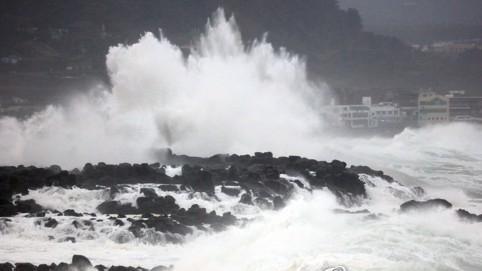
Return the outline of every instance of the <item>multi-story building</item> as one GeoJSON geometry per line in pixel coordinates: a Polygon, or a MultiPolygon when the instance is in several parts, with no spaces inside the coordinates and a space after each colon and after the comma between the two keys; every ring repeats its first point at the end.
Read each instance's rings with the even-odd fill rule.
{"type": "Polygon", "coordinates": [[[368,104],[356,105],[345,105],[327,106],[323,108],[323,115],[325,120],[329,125],[337,127],[360,128],[392,127],[401,123],[400,109],[395,104],[391,103],[381,103],[373,105],[368,104]]]}
{"type": "Polygon", "coordinates": [[[428,91],[423,91],[419,94],[418,101],[418,125],[422,126],[430,124],[446,123],[450,121],[449,114],[449,98],[445,96],[439,95],[429,89],[428,91]]]}
{"type": "Polygon", "coordinates": [[[400,125],[401,119],[400,108],[396,104],[387,102],[383,102],[381,103],[372,105],[370,108],[370,118],[373,126],[378,127],[391,127],[400,125]]]}
{"type": "Polygon", "coordinates": [[[323,108],[323,112],[322,114],[325,120],[329,125],[337,127],[343,127],[356,128],[369,127],[370,121],[369,123],[370,113],[370,107],[365,105],[336,105],[332,106],[327,106],[323,108]]]}

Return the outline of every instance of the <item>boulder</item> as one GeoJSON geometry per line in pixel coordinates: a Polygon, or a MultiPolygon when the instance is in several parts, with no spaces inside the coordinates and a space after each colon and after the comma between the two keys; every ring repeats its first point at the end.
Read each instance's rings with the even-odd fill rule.
{"type": "Polygon", "coordinates": [[[109,189],[109,197],[110,199],[114,199],[117,195],[121,194],[121,193],[120,189],[116,186],[111,186],[109,189]]]}
{"type": "Polygon", "coordinates": [[[175,204],[175,199],[171,196],[167,196],[165,197],[141,197],[137,198],[136,203],[137,203],[138,213],[145,213],[147,212],[161,214],[171,214],[179,209],[179,205],[175,204]]]}
{"type": "Polygon", "coordinates": [[[267,200],[268,199],[258,197],[258,198],[255,199],[254,202],[260,209],[265,210],[269,210],[273,208],[273,204],[267,200]]]}
{"type": "Polygon", "coordinates": [[[69,268],[69,264],[65,263],[66,262],[62,262],[58,264],[54,270],[57,271],[70,271],[69,268]]]}
{"type": "Polygon", "coordinates": [[[156,231],[173,233],[175,234],[186,235],[192,233],[192,230],[188,227],[173,220],[173,219],[166,217],[152,217],[146,221],[146,225],[150,228],[154,228],[156,231]]]}
{"type": "Polygon", "coordinates": [[[354,197],[366,197],[365,183],[359,179],[358,175],[354,173],[346,171],[343,171],[344,162],[335,162],[334,168],[323,169],[316,172],[316,178],[309,178],[311,186],[316,187],[325,187],[325,186],[338,196],[340,194],[349,196],[354,197]]]}
{"type": "Polygon", "coordinates": [[[253,205],[252,198],[250,194],[246,193],[245,193],[243,194],[242,194],[239,202],[245,204],[249,205],[253,205]]]}
{"type": "Polygon", "coordinates": [[[138,214],[138,210],[131,205],[129,204],[121,204],[120,202],[116,201],[106,201],[102,203],[96,208],[100,213],[105,214],[138,214]]]}
{"type": "Polygon", "coordinates": [[[280,195],[284,197],[288,196],[292,191],[293,189],[293,185],[285,180],[283,179],[280,179],[276,180],[268,180],[264,182],[264,185],[273,192],[278,195],[280,195]]]}
{"type": "Polygon", "coordinates": [[[237,220],[236,216],[232,215],[231,212],[227,212],[223,213],[221,220],[220,220],[222,224],[227,225],[234,225],[237,221],[237,220]]]}
{"type": "Polygon", "coordinates": [[[58,222],[58,221],[52,218],[47,218],[45,222],[44,226],[50,228],[56,228],[59,223],[58,222]]]}
{"type": "Polygon", "coordinates": [[[204,170],[199,167],[192,167],[188,165],[184,165],[182,168],[182,176],[184,180],[186,186],[191,187],[194,191],[201,192],[205,192],[211,195],[215,194],[214,193],[214,184],[212,174],[208,171],[204,170]]]}
{"type": "Polygon", "coordinates": [[[158,196],[153,188],[141,188],[140,191],[140,193],[145,195],[145,197],[152,198],[157,198],[158,196]]]}
{"type": "Polygon", "coordinates": [[[389,182],[393,182],[394,180],[391,176],[385,175],[383,171],[380,171],[374,170],[367,166],[351,166],[349,169],[349,171],[357,174],[365,174],[367,175],[379,177],[389,182]]]}
{"type": "Polygon", "coordinates": [[[444,199],[430,199],[432,200],[423,201],[419,201],[411,200],[404,203],[400,205],[400,208],[401,212],[414,211],[414,210],[425,211],[433,209],[441,208],[446,209],[452,208],[452,204],[446,200],[444,199]]]}
{"type": "Polygon", "coordinates": [[[473,214],[469,212],[464,209],[458,209],[456,212],[456,213],[461,220],[472,223],[477,223],[482,222],[482,214],[480,215],[473,214]]]}
{"type": "Polygon", "coordinates": [[[17,263],[16,262],[14,271],[37,271],[37,266],[34,265],[30,263],[17,263]]]}
{"type": "Polygon", "coordinates": [[[65,216],[81,217],[83,216],[82,214],[75,212],[76,211],[72,209],[68,209],[64,211],[63,214],[65,216]]]}
{"type": "Polygon", "coordinates": [[[125,224],[122,220],[118,219],[117,218],[114,222],[114,226],[120,226],[121,227],[125,225],[125,224]]]}
{"type": "Polygon", "coordinates": [[[73,255],[72,259],[72,263],[69,265],[76,271],[89,271],[93,270],[93,266],[88,258],[82,255],[73,255]]]}
{"type": "Polygon", "coordinates": [[[232,188],[224,186],[221,187],[221,192],[230,196],[236,197],[240,194],[241,190],[242,189],[236,188],[232,188]]]}
{"type": "Polygon", "coordinates": [[[37,271],[50,271],[54,269],[50,269],[50,268],[51,267],[46,264],[41,264],[37,267],[37,271]]]}
{"type": "Polygon", "coordinates": [[[23,213],[32,213],[39,212],[43,210],[43,208],[34,201],[36,200],[31,199],[30,200],[18,201],[16,203],[16,208],[18,212],[23,213]]]}
{"type": "Polygon", "coordinates": [[[69,236],[67,237],[63,237],[58,239],[58,242],[67,242],[76,243],[76,238],[74,237],[69,236]]]}
{"type": "Polygon", "coordinates": [[[0,271],[13,271],[15,267],[11,263],[7,262],[3,263],[1,263],[0,266],[0,271]]]}
{"type": "Polygon", "coordinates": [[[123,266],[111,266],[108,271],[141,271],[136,268],[131,266],[127,267],[123,266]]]}
{"type": "Polygon", "coordinates": [[[164,185],[160,185],[159,187],[162,191],[171,192],[175,192],[179,191],[179,189],[176,185],[172,184],[168,184],[164,185]]]}
{"type": "Polygon", "coordinates": [[[76,175],[71,174],[67,171],[63,170],[62,171],[47,178],[47,182],[52,186],[58,186],[66,188],[70,188],[76,185],[77,185],[77,179],[76,175]]]}
{"type": "Polygon", "coordinates": [[[0,204],[0,217],[9,217],[17,215],[19,212],[17,208],[13,203],[9,202],[4,202],[0,204]]]}
{"type": "Polygon", "coordinates": [[[170,268],[169,267],[165,267],[165,266],[160,265],[158,266],[157,266],[149,270],[150,271],[163,271],[170,270],[170,268]]]}
{"type": "Polygon", "coordinates": [[[279,196],[277,196],[273,198],[273,207],[276,211],[277,210],[284,208],[286,205],[285,201],[279,196]]]}

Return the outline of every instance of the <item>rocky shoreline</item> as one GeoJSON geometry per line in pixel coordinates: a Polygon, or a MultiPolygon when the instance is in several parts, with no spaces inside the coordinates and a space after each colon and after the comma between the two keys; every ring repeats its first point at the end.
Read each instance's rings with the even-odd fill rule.
{"type": "MultiPolygon", "coordinates": [[[[393,178],[366,166],[355,166],[347,167],[345,162],[335,160],[328,162],[294,156],[274,158],[271,152],[259,152],[252,155],[216,155],[208,158],[204,158],[173,154],[171,150],[167,149],[161,152],[163,159],[162,163],[148,164],[124,164],[113,165],[102,163],[95,165],[88,163],[80,170],[65,171],[58,166],[44,168],[17,166],[0,166],[0,230],[8,229],[13,217],[18,216],[32,217],[36,226],[54,229],[67,224],[76,231],[78,235],[49,236],[53,241],[74,243],[79,236],[85,239],[96,238],[95,229],[106,223],[113,227],[126,227],[126,232],[114,238],[116,242],[121,243],[136,239],[146,240],[153,244],[182,243],[184,237],[197,231],[206,232],[220,232],[234,225],[239,226],[249,223],[249,219],[237,217],[230,212],[216,213],[194,203],[187,208],[182,208],[173,196],[166,194],[162,196],[159,192],[197,194],[215,201],[219,201],[216,191],[240,199],[238,203],[266,210],[277,210],[283,208],[298,188],[309,191],[320,189],[327,189],[333,193],[341,205],[347,207],[355,206],[368,197],[366,187],[373,184],[362,180],[361,174],[378,177],[389,183],[394,182],[393,178]],[[89,190],[102,191],[105,199],[92,212],[84,213],[71,209],[61,211],[45,208],[32,199],[22,200],[21,196],[27,195],[31,191],[46,187],[58,187],[69,189],[76,187],[89,190]],[[123,194],[129,185],[147,184],[151,186],[140,188],[134,204],[122,202],[118,196],[123,194]],[[169,176],[166,172],[168,166],[181,168],[179,174],[169,176]]],[[[48,265],[44,264],[36,266],[28,263],[0,264],[0,271],[50,271],[85,270],[94,268],[85,256],[75,255],[71,264],[62,263],[48,265]]],[[[443,199],[430,199],[425,201],[410,200],[400,205],[400,212],[425,211],[437,208],[452,209],[452,204],[443,199]]],[[[455,211],[461,220],[468,222],[482,222],[482,215],[472,214],[461,208],[455,211]]],[[[351,211],[337,208],[334,213],[345,214],[363,214],[368,219],[379,219],[381,214],[372,214],[367,210],[351,211]]],[[[148,270],[140,267],[106,266],[95,266],[97,270],[121,271],[148,270]]],[[[414,194],[423,195],[424,191],[419,187],[412,188],[414,194]]],[[[169,268],[160,266],[150,270],[160,271],[169,268]]]]}
{"type": "Polygon", "coordinates": [[[102,265],[96,265],[94,266],[88,258],[82,255],[73,255],[71,263],[62,262],[58,264],[53,263],[48,265],[46,264],[34,265],[30,263],[17,263],[14,265],[10,263],[4,263],[0,264],[0,271],[91,271],[95,270],[102,271],[157,271],[172,270],[172,266],[166,267],[161,265],[155,267],[151,269],[146,269],[141,267],[123,266],[116,266],[106,267],[102,265]]]}

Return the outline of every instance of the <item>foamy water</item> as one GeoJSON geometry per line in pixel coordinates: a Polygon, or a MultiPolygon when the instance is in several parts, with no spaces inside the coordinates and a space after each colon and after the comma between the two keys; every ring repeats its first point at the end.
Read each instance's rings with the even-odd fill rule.
{"type": "MultiPolygon", "coordinates": [[[[376,185],[367,187],[369,199],[353,210],[366,209],[375,214],[383,214],[376,220],[367,219],[365,214],[335,214],[332,209],[341,208],[328,191],[298,191],[285,208],[279,212],[265,211],[238,203],[239,199],[216,192],[223,201],[216,201],[199,194],[191,198],[187,194],[156,191],[161,195],[172,194],[182,208],[195,203],[210,210],[221,212],[230,211],[241,217],[258,218],[242,227],[234,227],[217,235],[196,232],[181,245],[164,244],[161,236],[154,236],[158,242],[133,239],[124,227],[115,227],[107,220],[95,224],[95,231],[83,231],[67,226],[52,229],[36,226],[33,218],[15,217],[8,227],[0,226],[0,261],[44,263],[69,261],[73,254],[82,254],[90,258],[94,264],[143,266],[149,268],[162,264],[173,264],[177,270],[317,270],[342,265],[351,270],[480,270],[482,266],[482,238],[479,225],[460,222],[452,210],[423,213],[398,214],[399,205],[409,199],[444,198],[454,204],[454,209],[463,208],[477,214],[482,213],[482,128],[467,124],[454,124],[406,130],[393,138],[340,138],[324,135],[319,115],[319,107],[328,88],[325,84],[310,82],[306,77],[304,60],[283,50],[275,50],[268,42],[261,40],[248,45],[243,44],[234,19],[228,19],[219,11],[187,57],[166,38],[158,39],[148,33],[133,45],[112,47],[106,57],[113,89],[95,89],[90,94],[73,97],[68,106],[52,106],[24,121],[10,118],[0,118],[0,163],[5,165],[30,164],[41,166],[58,164],[65,168],[82,167],[85,162],[157,162],[156,152],[159,148],[170,147],[177,153],[206,156],[221,153],[252,153],[256,151],[271,151],[277,156],[295,154],[323,160],[339,159],[355,165],[364,165],[383,170],[403,185],[387,183],[379,179],[365,176],[360,177],[376,185]],[[409,189],[413,186],[422,186],[428,193],[419,198],[409,189]],[[78,243],[58,242],[60,237],[75,235],[78,243]]],[[[72,208],[80,212],[95,212],[95,207],[107,198],[105,190],[89,191],[82,189],[43,188],[29,193],[24,199],[34,199],[44,207],[62,210],[72,208]]],[[[141,187],[156,187],[147,185],[131,185],[117,200],[126,203],[134,203],[141,187]]],[[[179,168],[168,167],[169,175],[179,174],[179,168]]]]}

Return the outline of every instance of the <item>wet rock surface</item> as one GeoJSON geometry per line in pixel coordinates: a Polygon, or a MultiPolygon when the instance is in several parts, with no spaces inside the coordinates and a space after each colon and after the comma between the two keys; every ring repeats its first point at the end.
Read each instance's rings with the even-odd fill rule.
{"type": "MultiPolygon", "coordinates": [[[[182,242],[182,236],[192,234],[194,230],[211,231],[219,231],[244,222],[229,212],[219,213],[208,211],[195,203],[182,208],[173,196],[161,193],[187,193],[191,195],[198,194],[216,201],[220,201],[215,192],[231,197],[236,197],[239,204],[258,207],[263,210],[277,210],[284,208],[297,188],[309,191],[316,189],[327,189],[333,193],[341,204],[347,207],[355,205],[367,197],[366,185],[374,185],[361,180],[359,174],[379,177],[389,183],[394,182],[393,178],[366,166],[352,166],[348,168],[345,162],[335,160],[328,162],[305,158],[299,156],[275,157],[269,152],[257,152],[253,155],[221,154],[206,158],[178,155],[167,149],[163,151],[164,163],[146,164],[132,164],[124,163],[116,165],[101,163],[95,165],[88,163],[81,170],[75,169],[70,172],[63,170],[58,166],[52,166],[48,168],[24,167],[0,167],[0,217],[11,217],[21,213],[26,213],[32,217],[45,217],[36,221],[39,226],[54,229],[65,223],[52,217],[53,214],[71,218],[70,226],[83,233],[78,236],[58,236],[52,239],[61,242],[76,242],[76,238],[96,238],[94,232],[97,223],[107,223],[101,219],[96,219],[94,214],[84,214],[72,209],[68,209],[61,212],[44,208],[32,200],[18,200],[17,195],[26,195],[32,190],[44,187],[61,187],[67,189],[77,187],[93,190],[104,190],[105,200],[96,206],[96,213],[111,215],[109,222],[113,226],[127,228],[125,233],[114,238],[121,243],[137,238],[144,238],[153,242],[182,242]],[[140,188],[134,202],[127,203],[121,199],[127,185],[152,184],[157,186],[140,188]],[[180,168],[179,174],[168,176],[166,172],[167,165],[180,168]],[[160,238],[158,232],[163,234],[160,238]],[[292,178],[297,176],[301,179],[292,178]]],[[[439,208],[452,208],[451,204],[442,198],[425,201],[407,201],[400,206],[401,212],[439,208]]],[[[471,214],[463,209],[456,212],[463,221],[480,222],[480,215],[471,214]]],[[[423,195],[423,188],[414,188],[413,193],[423,195]]],[[[350,213],[338,210],[337,214],[350,213]]]]}
{"type": "Polygon", "coordinates": [[[0,263],[0,270],[3,271],[97,271],[154,271],[159,271],[172,270],[172,266],[167,267],[160,265],[155,267],[151,269],[147,269],[142,267],[125,266],[115,265],[108,267],[101,265],[93,266],[90,260],[86,257],[82,255],[73,255],[72,259],[70,264],[64,262],[58,263],[44,264],[36,265],[27,262],[23,263],[17,263],[13,264],[8,262],[4,263],[0,263]]]}
{"type": "MultiPolygon", "coordinates": [[[[124,243],[137,239],[149,244],[182,243],[185,236],[195,235],[196,231],[215,232],[223,231],[234,225],[243,225],[249,220],[224,211],[212,211],[195,203],[178,202],[179,198],[171,195],[182,194],[191,199],[198,197],[218,203],[226,198],[234,199],[236,205],[264,210],[278,210],[284,208],[296,190],[312,191],[318,189],[326,189],[332,192],[344,207],[351,207],[368,197],[366,187],[376,185],[362,180],[363,174],[380,178],[388,183],[397,184],[391,177],[365,166],[352,166],[348,168],[345,162],[334,160],[329,162],[293,156],[275,158],[270,152],[258,152],[253,155],[220,155],[204,158],[173,154],[170,150],[166,150],[164,164],[128,164],[110,165],[105,163],[87,164],[80,170],[66,171],[57,166],[47,168],[25,167],[0,167],[0,218],[0,229],[7,229],[17,214],[34,218],[34,226],[51,230],[64,229],[65,235],[48,237],[53,242],[75,243],[96,238],[101,229],[112,234],[111,239],[118,243],[124,243]],[[69,209],[60,211],[44,208],[32,199],[22,200],[20,195],[28,195],[30,191],[46,187],[58,187],[68,189],[75,187],[102,192],[102,201],[95,204],[96,208],[88,212],[69,209]],[[178,168],[178,174],[165,174],[169,166],[178,168]],[[128,203],[123,195],[136,192],[135,198],[128,203]],[[151,186],[135,186],[139,184],[148,184],[151,186]]],[[[0,263],[0,271],[84,271],[96,269],[102,271],[145,271],[143,267],[94,265],[84,255],[74,255],[71,263],[59,263],[35,265],[28,263],[0,263]]],[[[401,213],[452,208],[452,204],[443,198],[423,201],[408,200],[400,206],[401,213]]],[[[351,209],[336,209],[332,211],[339,215],[359,215],[366,221],[384,219],[385,215],[373,213],[366,209],[355,211],[351,209]]],[[[482,215],[474,214],[459,208],[456,213],[462,221],[473,223],[482,222],[482,215]]],[[[409,191],[418,197],[426,195],[422,188],[414,187],[409,191]]],[[[153,271],[170,270],[170,266],[156,266],[153,271]]],[[[397,190],[401,199],[405,194],[397,190]]]]}
{"type": "MultiPolygon", "coordinates": [[[[235,198],[234,202],[244,208],[258,208],[262,210],[278,210],[284,208],[296,189],[310,190],[327,188],[339,198],[340,202],[350,204],[366,197],[365,185],[354,172],[346,168],[346,163],[337,160],[326,162],[294,156],[274,158],[271,152],[258,152],[253,155],[222,154],[204,158],[173,154],[170,150],[166,150],[164,163],[146,164],[132,164],[124,163],[116,165],[101,163],[95,165],[88,163],[80,170],[76,169],[69,172],[57,166],[42,168],[20,166],[16,167],[0,167],[0,217],[11,217],[19,215],[35,218],[34,225],[49,231],[62,231],[62,234],[49,233],[49,240],[56,242],[64,242],[75,243],[82,240],[90,240],[98,238],[100,232],[110,235],[110,239],[120,243],[128,242],[134,239],[153,244],[183,242],[184,236],[192,234],[196,231],[220,232],[234,225],[243,225],[246,221],[229,212],[207,210],[194,202],[188,205],[178,203],[173,195],[180,193],[190,198],[199,197],[214,202],[221,202],[223,197],[235,198]],[[102,192],[103,201],[87,214],[71,208],[60,211],[43,207],[31,199],[21,201],[20,195],[28,195],[31,190],[53,188],[72,189],[76,187],[102,192]],[[177,174],[166,175],[166,165],[177,169],[177,174]],[[129,193],[137,193],[134,199],[126,201],[125,196],[129,193]],[[303,182],[292,177],[303,178],[303,182]],[[98,218],[95,213],[103,216],[98,218]]],[[[370,169],[362,168],[356,171],[368,174],[381,174],[370,169]]],[[[3,220],[2,224],[5,229],[11,226],[11,221],[3,220]]]]}
{"type": "Polygon", "coordinates": [[[404,203],[400,206],[400,208],[401,212],[418,211],[426,211],[438,208],[447,209],[448,209],[452,208],[452,204],[446,200],[444,199],[440,199],[436,198],[438,199],[432,199],[425,201],[419,201],[411,200],[404,203]]]}
{"type": "MultiPolygon", "coordinates": [[[[317,188],[327,187],[336,194],[354,198],[367,197],[364,183],[358,179],[357,173],[373,174],[377,176],[387,177],[383,172],[375,171],[367,167],[346,168],[346,163],[337,160],[326,162],[294,156],[274,158],[271,152],[257,152],[254,156],[246,155],[217,155],[207,158],[203,158],[172,154],[171,150],[165,150],[165,164],[178,166],[182,166],[181,175],[172,177],[166,175],[165,168],[158,164],[132,164],[124,163],[116,165],[101,163],[95,165],[88,163],[80,170],[65,171],[58,166],[46,168],[26,167],[22,166],[14,167],[10,166],[0,167],[0,216],[7,217],[22,213],[37,213],[44,209],[33,200],[23,201],[15,201],[11,199],[16,194],[27,195],[30,190],[51,186],[69,189],[75,186],[88,189],[97,189],[101,187],[109,187],[109,199],[98,206],[97,211],[106,214],[134,214],[153,213],[169,215],[179,212],[179,207],[172,198],[158,196],[153,189],[143,188],[140,192],[144,196],[137,199],[137,207],[114,200],[117,195],[121,193],[119,186],[125,184],[156,183],[164,191],[176,191],[187,189],[192,192],[201,192],[213,197],[215,186],[222,186],[222,192],[231,196],[241,195],[241,203],[253,204],[253,198],[266,207],[280,208],[291,195],[295,186],[303,188],[303,184],[298,181],[289,181],[281,177],[282,174],[299,175],[307,179],[312,187],[317,188]]],[[[64,216],[82,216],[74,210],[65,210],[64,216]]]]}

